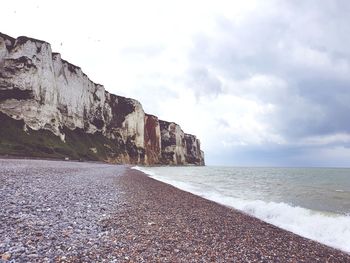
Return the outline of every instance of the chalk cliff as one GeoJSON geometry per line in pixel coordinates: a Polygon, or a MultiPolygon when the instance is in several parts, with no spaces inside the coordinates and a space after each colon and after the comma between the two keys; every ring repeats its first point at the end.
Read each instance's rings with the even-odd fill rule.
{"type": "Polygon", "coordinates": [[[67,157],[83,159],[100,160],[117,163],[183,165],[187,164],[204,165],[204,155],[200,148],[200,142],[195,136],[184,133],[178,124],[162,121],[156,117],[145,113],[140,103],[136,100],[115,95],[106,91],[102,85],[92,82],[80,68],[62,59],[60,53],[52,53],[50,43],[26,37],[20,37],[16,39],[0,33],[0,118],[7,126],[1,125],[0,130],[0,154],[26,155],[56,157],[67,157]]]}

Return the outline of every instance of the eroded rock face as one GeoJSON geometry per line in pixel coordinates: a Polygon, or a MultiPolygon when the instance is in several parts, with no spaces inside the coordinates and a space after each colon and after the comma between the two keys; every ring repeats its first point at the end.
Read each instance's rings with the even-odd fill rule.
{"type": "Polygon", "coordinates": [[[204,160],[204,153],[200,148],[200,142],[196,137],[196,136],[189,134],[185,134],[186,148],[186,162],[189,164],[201,165],[205,165],[204,160]]]}
{"type": "Polygon", "coordinates": [[[164,121],[160,121],[161,137],[161,141],[162,157],[161,159],[162,163],[167,163],[175,165],[186,164],[186,146],[185,135],[180,126],[175,123],[171,122],[164,121]]]}
{"type": "Polygon", "coordinates": [[[91,122],[96,116],[97,109],[103,109],[105,97],[103,86],[94,83],[77,67],[61,59],[60,55],[56,53],[52,54],[50,45],[44,42],[24,37],[20,37],[11,42],[7,39],[4,39],[4,35],[0,35],[0,42],[11,43],[12,45],[6,45],[6,51],[1,50],[0,53],[4,54],[0,59],[1,78],[0,85],[0,90],[1,94],[6,94],[6,99],[1,101],[0,110],[15,119],[23,119],[28,126],[34,130],[47,129],[64,138],[64,134],[59,130],[63,127],[67,127],[71,129],[80,128],[92,133],[103,128],[99,129],[91,122]],[[99,100],[95,100],[96,96],[99,100]]]}
{"type": "Polygon", "coordinates": [[[106,92],[106,105],[104,111],[104,119],[99,121],[105,121],[106,135],[110,138],[119,140],[124,145],[125,151],[127,154],[125,161],[127,163],[144,163],[145,158],[144,141],[144,122],[145,114],[141,105],[138,101],[131,99],[118,96],[106,92]]]}
{"type": "MultiPolygon", "coordinates": [[[[120,153],[109,156],[106,160],[112,162],[147,164],[183,164],[190,163],[202,165],[199,144],[187,139],[181,128],[177,124],[159,121],[157,117],[145,114],[141,104],[135,100],[114,95],[107,92],[102,85],[94,83],[84,74],[80,68],[62,59],[60,53],[52,53],[50,44],[43,41],[20,36],[16,39],[0,33],[0,112],[16,120],[23,120],[26,126],[33,130],[48,130],[65,141],[66,129],[73,130],[79,129],[89,134],[99,133],[117,144],[120,153]],[[187,141],[193,146],[187,146],[187,141]]],[[[106,145],[106,152],[110,146],[106,145]]]]}
{"type": "Polygon", "coordinates": [[[161,156],[161,138],[159,121],[157,117],[152,115],[146,114],[145,117],[144,141],[145,143],[145,151],[147,158],[147,164],[158,164],[160,160],[161,156]]]}

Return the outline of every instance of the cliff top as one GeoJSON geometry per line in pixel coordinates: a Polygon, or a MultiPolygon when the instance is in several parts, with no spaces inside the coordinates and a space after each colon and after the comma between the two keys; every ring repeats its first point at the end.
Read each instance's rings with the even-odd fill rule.
{"type": "Polygon", "coordinates": [[[149,117],[155,118],[158,119],[158,117],[152,114],[145,113],[146,116],[149,117]]]}
{"type": "Polygon", "coordinates": [[[0,37],[4,38],[5,39],[10,40],[12,42],[16,41],[14,40],[16,39],[12,37],[7,35],[0,32],[0,37]]]}
{"type": "MultiPolygon", "coordinates": [[[[50,43],[49,43],[45,41],[25,36],[20,36],[16,38],[14,38],[10,36],[0,32],[0,37],[11,42],[11,46],[8,45],[6,46],[9,51],[10,52],[14,47],[18,45],[22,45],[29,41],[36,43],[42,44],[46,44],[51,47],[50,43]]],[[[52,52],[52,58],[56,60],[59,55],[59,59],[63,62],[62,63],[67,65],[69,71],[75,74],[79,71],[84,76],[91,82],[95,85],[98,86],[102,87],[105,89],[103,85],[94,82],[82,71],[81,67],[75,65],[63,59],[62,58],[60,53],[56,52],[52,52]]],[[[133,101],[141,105],[141,103],[137,100],[117,95],[114,95],[106,90],[104,91],[112,96],[115,96],[122,99],[125,99],[133,101]]],[[[177,124],[178,123],[159,120],[160,124],[162,121],[165,125],[169,126],[170,124],[174,124],[178,126],[181,126],[177,124]]],[[[157,116],[150,114],[144,113],[150,116],[158,118],[157,116]]]]}
{"type": "Polygon", "coordinates": [[[32,38],[25,36],[20,36],[16,38],[14,38],[10,36],[0,32],[0,37],[4,38],[5,39],[10,41],[11,43],[10,49],[17,45],[22,45],[28,41],[31,41],[36,43],[45,44],[43,43],[50,45],[49,43],[41,40],[32,38]]]}
{"type": "Polygon", "coordinates": [[[34,42],[42,44],[46,44],[50,45],[49,43],[44,41],[28,37],[24,36],[19,36],[16,40],[16,44],[22,45],[23,44],[27,42],[28,41],[34,42]]]}
{"type": "Polygon", "coordinates": [[[164,121],[166,120],[160,120],[159,118],[159,122],[163,124],[164,125],[170,126],[168,125],[173,124],[179,126],[180,126],[180,125],[174,122],[164,121]]]}

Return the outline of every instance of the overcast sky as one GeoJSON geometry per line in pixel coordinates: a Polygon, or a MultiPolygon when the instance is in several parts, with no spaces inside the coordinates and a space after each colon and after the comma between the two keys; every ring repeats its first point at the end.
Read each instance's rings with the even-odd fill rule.
{"type": "Polygon", "coordinates": [[[14,37],[23,35],[44,40],[51,43],[53,51],[61,53],[63,58],[80,67],[95,82],[103,84],[109,92],[138,99],[143,105],[146,112],[156,115],[162,119],[178,122],[185,132],[196,134],[201,140],[208,164],[216,165],[267,166],[350,166],[350,1],[325,0],[263,1],[167,1],[163,0],[155,1],[86,1],[10,0],[1,4],[0,31],[14,37]]]}

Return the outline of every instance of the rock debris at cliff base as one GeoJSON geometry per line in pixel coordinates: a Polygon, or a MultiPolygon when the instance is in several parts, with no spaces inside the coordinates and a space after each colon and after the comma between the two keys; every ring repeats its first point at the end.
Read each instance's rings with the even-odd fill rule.
{"type": "MultiPolygon", "coordinates": [[[[95,83],[78,67],[62,59],[60,53],[53,53],[49,43],[31,38],[25,37],[13,38],[0,32],[0,113],[4,114],[15,121],[23,121],[22,129],[30,136],[38,131],[48,131],[65,143],[70,140],[73,134],[80,132],[84,133],[82,140],[96,136],[103,142],[103,147],[96,147],[93,142],[89,145],[83,142],[84,154],[73,149],[75,146],[68,142],[66,157],[77,159],[92,160],[103,160],[108,162],[152,165],[156,164],[175,165],[204,165],[204,154],[200,147],[200,142],[196,136],[184,133],[178,124],[160,120],[155,116],[145,113],[140,102],[133,99],[115,95],[107,92],[103,86],[95,83]],[[85,151],[86,146],[91,151],[85,151]]],[[[48,150],[52,157],[59,155],[51,145],[43,145],[39,142],[39,147],[29,143],[21,146],[16,146],[16,140],[9,141],[6,137],[9,150],[6,154],[11,154],[23,156],[33,156],[42,155],[48,150]],[[19,147],[23,147],[28,150],[26,155],[22,151],[19,147]]],[[[43,141],[52,136],[47,135],[43,141]]]]}
{"type": "Polygon", "coordinates": [[[283,230],[236,211],[154,180],[140,172],[123,166],[114,166],[105,164],[31,160],[0,160],[0,227],[0,258],[14,262],[350,262],[349,255],[283,230]]]}

